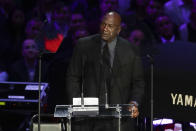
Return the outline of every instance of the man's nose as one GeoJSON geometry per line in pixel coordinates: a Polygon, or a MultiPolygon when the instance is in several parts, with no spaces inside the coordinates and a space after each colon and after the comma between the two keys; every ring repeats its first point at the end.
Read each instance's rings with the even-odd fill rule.
{"type": "Polygon", "coordinates": [[[105,31],[103,32],[108,31],[108,25],[105,25],[103,29],[105,31]]]}

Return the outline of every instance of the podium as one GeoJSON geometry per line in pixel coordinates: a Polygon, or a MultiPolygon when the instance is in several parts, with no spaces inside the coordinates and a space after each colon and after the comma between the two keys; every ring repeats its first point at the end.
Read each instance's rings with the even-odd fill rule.
{"type": "Polygon", "coordinates": [[[107,105],[109,106],[103,105],[86,105],[83,107],[80,105],[56,105],[54,115],[54,117],[65,118],[68,120],[66,124],[67,131],[71,131],[71,118],[91,118],[95,117],[93,118],[117,118],[118,120],[118,131],[121,131],[121,121],[122,117],[130,117],[131,119],[131,113],[133,113],[129,111],[129,107],[133,105],[129,104],[114,104],[112,105],[107,105]]]}

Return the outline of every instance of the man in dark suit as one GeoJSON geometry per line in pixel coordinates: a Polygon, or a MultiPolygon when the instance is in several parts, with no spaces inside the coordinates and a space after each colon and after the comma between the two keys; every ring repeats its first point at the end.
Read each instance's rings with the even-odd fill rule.
{"type": "Polygon", "coordinates": [[[37,57],[39,52],[37,46],[36,42],[32,39],[25,39],[22,45],[22,55],[23,57],[19,60],[17,61],[11,66],[10,71],[10,76],[9,80],[12,81],[28,82],[35,81],[36,75],[39,73],[36,73],[37,61],[37,57]]]}
{"type": "MultiPolygon", "coordinates": [[[[81,86],[85,87],[84,88],[84,97],[99,97],[99,104],[105,104],[104,94],[106,88],[108,91],[108,98],[109,104],[126,104],[130,103],[134,105],[128,108],[133,111],[131,117],[135,118],[139,115],[138,106],[141,102],[141,99],[144,92],[144,84],[142,66],[141,61],[137,47],[131,44],[126,40],[118,36],[120,32],[121,28],[121,18],[119,14],[115,12],[109,12],[104,15],[100,27],[100,34],[98,34],[83,38],[80,39],[76,45],[74,51],[67,74],[67,93],[69,94],[70,102],[73,97],[80,97],[81,91],[81,86]]],[[[113,130],[114,126],[112,124],[108,127],[106,124],[100,125],[100,127],[95,127],[100,124],[96,124],[93,128],[84,130],[98,131],[113,130]]],[[[122,127],[123,131],[126,130],[132,130],[133,131],[132,127],[128,127],[132,124],[124,124],[126,128],[122,127]]]]}
{"type": "MultiPolygon", "coordinates": [[[[9,81],[27,82],[38,82],[38,56],[39,52],[36,41],[32,39],[25,39],[22,45],[22,55],[23,57],[15,62],[9,69],[9,81]]],[[[47,65],[46,61],[43,61],[42,59],[42,66],[44,67],[42,70],[42,81],[46,81],[46,73],[47,65]]]]}

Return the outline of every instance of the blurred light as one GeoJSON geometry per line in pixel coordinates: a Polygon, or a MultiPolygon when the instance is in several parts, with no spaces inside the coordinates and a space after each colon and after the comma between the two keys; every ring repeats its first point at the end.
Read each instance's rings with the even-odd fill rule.
{"type": "MultiPolygon", "coordinates": [[[[39,85],[26,85],[25,90],[34,91],[39,90],[39,85]]],[[[43,90],[44,86],[42,84],[40,88],[42,89],[40,90],[43,90]]]]}
{"type": "Polygon", "coordinates": [[[182,131],[182,124],[180,123],[175,123],[174,126],[174,130],[177,131],[182,131]]]}
{"type": "Polygon", "coordinates": [[[0,106],[5,106],[7,104],[4,102],[0,102],[0,106]]]}
{"type": "Polygon", "coordinates": [[[169,124],[173,123],[173,120],[171,119],[163,119],[161,123],[162,124],[169,124]]]}
{"type": "Polygon", "coordinates": [[[169,124],[173,123],[173,120],[171,119],[160,119],[156,120],[153,120],[153,125],[162,125],[169,124]]]}
{"type": "Polygon", "coordinates": [[[196,129],[196,123],[194,123],[190,122],[190,126],[194,127],[195,131],[196,129]]]}
{"type": "Polygon", "coordinates": [[[8,99],[25,99],[25,96],[20,96],[8,95],[8,99]]]}
{"type": "Polygon", "coordinates": [[[162,119],[158,119],[160,120],[153,120],[153,125],[160,125],[162,119]]]}
{"type": "Polygon", "coordinates": [[[175,131],[172,129],[166,129],[163,131],[175,131]]]}

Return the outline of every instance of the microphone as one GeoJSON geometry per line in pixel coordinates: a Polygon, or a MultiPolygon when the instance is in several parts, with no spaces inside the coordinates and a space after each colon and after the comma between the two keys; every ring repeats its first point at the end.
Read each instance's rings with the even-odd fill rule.
{"type": "Polygon", "coordinates": [[[82,56],[81,63],[81,77],[80,81],[81,80],[80,84],[81,88],[80,86],[81,92],[80,92],[81,94],[81,98],[73,98],[73,115],[98,115],[99,111],[98,104],[98,98],[84,97],[84,86],[85,76],[86,68],[87,56],[83,55],[85,56],[82,56]]]}
{"type": "Polygon", "coordinates": [[[105,81],[105,85],[104,83],[105,89],[105,108],[108,109],[109,108],[108,99],[108,90],[106,80],[105,81]]]}
{"type": "MultiPolygon", "coordinates": [[[[100,63],[103,70],[104,70],[104,88],[101,89],[105,89],[105,93],[104,94],[105,95],[105,107],[107,109],[109,108],[109,103],[108,103],[108,87],[107,87],[107,82],[110,82],[107,78],[106,76],[108,76],[108,74],[106,73],[107,71],[105,71],[108,68],[107,65],[103,62],[103,56],[102,56],[102,58],[100,59],[100,63]]],[[[111,68],[109,68],[109,71],[111,72],[111,68]]],[[[103,54],[102,54],[103,55],[103,54]]]]}
{"type": "Polygon", "coordinates": [[[145,56],[149,59],[150,63],[152,63],[153,65],[154,61],[153,56],[149,54],[148,54],[145,56]]]}
{"type": "Polygon", "coordinates": [[[110,86],[111,83],[111,76],[112,70],[110,66],[109,68],[109,73],[108,71],[109,75],[107,73],[107,79],[105,75],[105,108],[108,109],[109,107],[108,93],[108,84],[110,89],[111,85],[110,86]]]}
{"type": "Polygon", "coordinates": [[[84,86],[83,88],[84,78],[85,66],[86,58],[84,55],[82,58],[82,76],[81,80],[82,78],[81,82],[82,80],[81,85],[81,107],[84,108],[84,86]]]}

